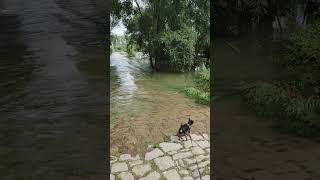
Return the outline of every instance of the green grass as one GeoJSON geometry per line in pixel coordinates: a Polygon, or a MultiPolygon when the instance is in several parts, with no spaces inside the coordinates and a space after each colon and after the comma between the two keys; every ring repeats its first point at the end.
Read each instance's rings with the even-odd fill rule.
{"type": "Polygon", "coordinates": [[[154,146],[153,144],[153,148],[160,148],[160,145],[159,144],[155,144],[154,146]]]}
{"type": "Polygon", "coordinates": [[[210,99],[209,94],[202,91],[198,89],[191,87],[189,88],[185,88],[183,91],[185,92],[186,96],[191,97],[189,98],[195,99],[196,102],[200,104],[209,105],[210,103],[210,99]]]}
{"type": "Polygon", "coordinates": [[[244,96],[245,101],[250,108],[257,114],[268,118],[274,121],[275,125],[280,131],[304,137],[316,138],[320,136],[320,100],[317,98],[308,98],[301,96],[293,96],[290,91],[287,90],[280,86],[269,84],[260,84],[253,88],[252,88],[245,93],[244,96]]]}
{"type": "Polygon", "coordinates": [[[183,89],[183,90],[187,97],[189,97],[195,100],[197,103],[206,105],[210,105],[210,69],[208,69],[198,72],[197,73],[195,76],[195,86],[193,87],[188,87],[183,89]]]}

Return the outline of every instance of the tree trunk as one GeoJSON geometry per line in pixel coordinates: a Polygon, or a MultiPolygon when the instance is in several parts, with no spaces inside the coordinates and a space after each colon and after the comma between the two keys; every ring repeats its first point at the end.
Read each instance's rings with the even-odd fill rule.
{"type": "MultiPolygon", "coordinates": [[[[158,35],[159,31],[159,22],[160,6],[160,0],[154,0],[154,4],[153,21],[153,32],[155,38],[158,35]]],[[[153,49],[153,56],[155,60],[155,68],[156,70],[160,70],[160,65],[159,50],[155,43],[152,47],[153,49]]]]}
{"type": "Polygon", "coordinates": [[[280,32],[281,33],[282,32],[282,28],[280,19],[277,15],[275,18],[277,22],[280,32]]]}
{"type": "Polygon", "coordinates": [[[151,53],[149,53],[149,59],[150,65],[152,69],[156,69],[155,68],[152,58],[153,58],[151,53]]]}

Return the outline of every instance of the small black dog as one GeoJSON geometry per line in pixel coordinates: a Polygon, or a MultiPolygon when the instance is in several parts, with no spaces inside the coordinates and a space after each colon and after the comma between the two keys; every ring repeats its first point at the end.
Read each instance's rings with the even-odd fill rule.
{"type": "Polygon", "coordinates": [[[179,140],[182,139],[183,136],[185,136],[187,141],[187,136],[191,137],[190,136],[191,125],[193,124],[193,120],[190,119],[192,118],[189,118],[188,123],[184,124],[181,124],[180,128],[179,129],[178,135],[177,135],[179,138],[179,140]]]}

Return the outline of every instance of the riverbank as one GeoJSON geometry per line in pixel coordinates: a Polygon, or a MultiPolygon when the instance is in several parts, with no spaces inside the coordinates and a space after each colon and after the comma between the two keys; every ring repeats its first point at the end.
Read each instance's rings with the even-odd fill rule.
{"type": "Polygon", "coordinates": [[[156,180],[160,179],[175,180],[195,180],[193,179],[199,180],[201,173],[202,180],[206,180],[210,179],[210,139],[208,134],[191,134],[192,142],[188,137],[188,140],[179,140],[177,136],[171,136],[169,141],[160,143],[155,145],[149,145],[146,153],[140,159],[140,155],[132,156],[129,154],[119,154],[118,157],[114,156],[110,156],[110,163],[111,169],[110,180],[132,180],[136,179],[145,180],[156,180]]]}
{"type": "Polygon", "coordinates": [[[133,59],[128,59],[125,55],[118,53],[113,53],[111,56],[111,104],[110,110],[111,114],[111,154],[122,153],[139,153],[143,154],[148,144],[162,142],[167,138],[177,133],[181,123],[186,123],[190,116],[194,121],[192,128],[193,133],[210,133],[210,110],[208,106],[199,104],[187,97],[181,90],[191,85],[193,80],[191,75],[179,73],[164,73],[152,72],[148,60],[143,58],[133,59]]]}
{"type": "Polygon", "coordinates": [[[318,169],[318,164],[320,164],[320,143],[306,139],[296,137],[286,134],[282,134],[273,128],[273,123],[264,118],[256,116],[248,108],[243,101],[243,96],[240,92],[242,83],[247,83],[263,81],[270,81],[280,75],[282,71],[273,66],[269,60],[268,49],[263,49],[260,42],[257,39],[245,37],[242,39],[228,39],[228,41],[238,46],[241,52],[233,52],[223,40],[215,42],[215,48],[214,53],[217,60],[215,63],[216,68],[214,80],[215,86],[215,95],[219,97],[213,103],[213,120],[211,135],[214,139],[215,154],[214,159],[215,164],[214,173],[216,179],[251,179],[252,176],[259,180],[282,179],[290,179],[294,180],[309,179],[317,179],[320,175],[318,169]]]}

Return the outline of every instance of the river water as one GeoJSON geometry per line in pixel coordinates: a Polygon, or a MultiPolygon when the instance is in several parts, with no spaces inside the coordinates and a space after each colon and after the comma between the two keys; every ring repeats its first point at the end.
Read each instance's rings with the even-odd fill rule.
{"type": "Polygon", "coordinates": [[[129,59],[123,54],[116,52],[111,55],[110,60],[111,90],[110,105],[111,133],[111,153],[119,152],[135,154],[144,152],[148,144],[156,144],[162,141],[168,136],[176,134],[181,123],[186,123],[189,115],[195,122],[192,128],[192,132],[197,133],[204,132],[209,133],[210,120],[210,112],[208,106],[200,105],[190,99],[185,97],[181,90],[186,87],[192,86],[193,82],[193,77],[191,74],[165,73],[152,72],[147,58],[141,57],[129,59]]]}
{"type": "Polygon", "coordinates": [[[107,103],[106,84],[106,58],[104,50],[105,44],[105,27],[106,16],[103,1],[94,1],[44,0],[40,1],[24,0],[5,0],[0,2],[0,105],[0,179],[80,179],[80,177],[102,177],[106,174],[105,170],[106,134],[105,127],[107,103]]]}
{"type": "Polygon", "coordinates": [[[214,166],[213,173],[216,179],[250,179],[254,176],[256,180],[287,179],[297,180],[306,179],[315,180],[320,178],[318,165],[320,164],[320,143],[286,134],[281,134],[273,128],[271,121],[254,115],[242,100],[241,94],[239,90],[243,84],[262,81],[270,81],[284,75],[281,69],[275,66],[271,61],[270,41],[260,37],[254,36],[243,36],[240,38],[218,38],[213,42],[214,48],[212,52],[214,55],[214,94],[217,98],[212,102],[212,125],[211,136],[213,140],[213,161],[214,166]]]}

